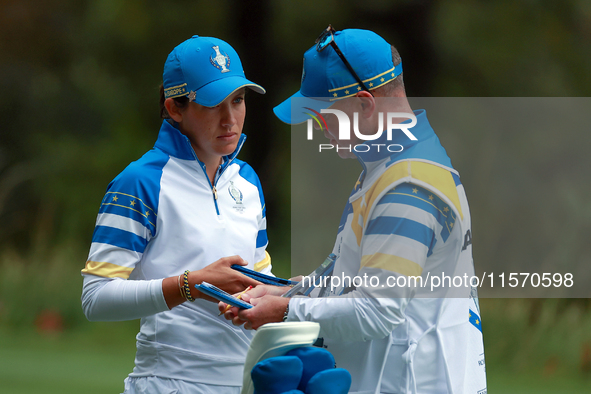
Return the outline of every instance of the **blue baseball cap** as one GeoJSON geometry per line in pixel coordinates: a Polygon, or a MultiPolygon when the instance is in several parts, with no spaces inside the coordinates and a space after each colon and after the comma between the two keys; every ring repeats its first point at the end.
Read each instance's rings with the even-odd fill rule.
{"type": "MultiPolygon", "coordinates": [[[[296,124],[304,122],[309,118],[310,109],[317,111],[328,108],[336,101],[344,98],[353,96],[362,89],[334,48],[326,48],[319,52],[316,45],[305,51],[300,90],[283,102],[274,108],[274,112],[281,121],[290,124],[296,124]]],[[[369,90],[375,89],[393,80],[402,73],[402,64],[393,65],[391,45],[374,32],[368,30],[354,29],[346,29],[334,33],[334,41],[359,77],[369,90]]]]}
{"type": "Polygon", "coordinates": [[[240,58],[234,49],[225,41],[211,37],[201,37],[196,35],[176,46],[168,56],[164,66],[163,79],[164,94],[165,98],[188,96],[190,100],[207,107],[214,107],[220,103],[237,90],[244,87],[248,87],[258,93],[265,94],[265,89],[259,85],[252,82],[245,77],[240,58]]]}

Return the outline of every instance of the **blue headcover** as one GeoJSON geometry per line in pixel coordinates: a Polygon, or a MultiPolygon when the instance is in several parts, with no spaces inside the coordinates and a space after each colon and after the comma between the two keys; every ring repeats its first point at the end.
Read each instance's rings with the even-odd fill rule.
{"type": "Polygon", "coordinates": [[[300,347],[292,350],[285,354],[288,356],[294,356],[299,358],[303,364],[303,372],[298,388],[300,391],[305,391],[308,382],[316,373],[329,369],[333,369],[335,365],[335,360],[331,353],[325,349],[317,347],[300,347]]]}
{"type": "Polygon", "coordinates": [[[336,369],[325,370],[318,373],[312,377],[309,381],[304,394],[347,394],[351,385],[351,375],[347,370],[340,368],[334,368],[336,369]]]}
{"type": "Polygon", "coordinates": [[[281,356],[270,358],[257,363],[252,370],[251,375],[254,387],[254,394],[275,394],[287,392],[297,388],[302,376],[303,368],[302,362],[298,357],[292,356],[281,356]]]}
{"type": "Polygon", "coordinates": [[[335,367],[335,360],[330,352],[322,348],[305,346],[293,349],[283,356],[272,357],[259,362],[251,371],[251,375],[254,388],[254,394],[346,394],[351,386],[351,375],[347,370],[335,367]]]}

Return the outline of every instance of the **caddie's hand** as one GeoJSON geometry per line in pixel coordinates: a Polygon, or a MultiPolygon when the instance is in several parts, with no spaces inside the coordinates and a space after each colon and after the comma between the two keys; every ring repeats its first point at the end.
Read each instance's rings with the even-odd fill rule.
{"type": "Polygon", "coordinates": [[[257,329],[265,324],[273,322],[279,322],[283,321],[283,317],[289,303],[290,298],[285,298],[273,295],[264,295],[263,297],[257,298],[251,298],[250,303],[255,307],[248,309],[239,310],[236,318],[240,323],[245,321],[244,326],[245,329],[257,329]]]}
{"type": "MultiPolygon", "coordinates": [[[[286,286],[259,285],[241,295],[241,299],[246,302],[250,302],[251,298],[259,298],[265,295],[275,295],[279,296],[288,291],[290,288],[286,286]]],[[[246,322],[237,317],[239,309],[240,308],[234,307],[227,309],[227,304],[223,302],[218,302],[218,308],[227,320],[231,320],[233,324],[238,326],[243,324],[246,322]]]]}
{"type": "Polygon", "coordinates": [[[280,296],[287,292],[291,287],[286,286],[262,285],[258,285],[241,296],[243,300],[250,303],[251,298],[259,298],[265,295],[271,295],[280,296]]]}
{"type": "Polygon", "coordinates": [[[192,271],[189,275],[189,281],[192,287],[191,292],[195,298],[202,298],[210,301],[217,302],[217,300],[202,293],[195,289],[194,285],[199,284],[205,281],[231,294],[239,293],[249,286],[256,286],[261,283],[231,268],[231,266],[235,264],[243,266],[247,265],[247,262],[243,260],[239,255],[234,256],[224,257],[220,259],[200,270],[192,271]]]}

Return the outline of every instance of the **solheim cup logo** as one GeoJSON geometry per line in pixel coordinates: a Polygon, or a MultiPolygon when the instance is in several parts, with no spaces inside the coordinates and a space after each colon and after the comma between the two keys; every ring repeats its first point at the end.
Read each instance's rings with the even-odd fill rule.
{"type": "Polygon", "coordinates": [[[242,214],[245,209],[245,207],[243,204],[243,193],[234,185],[233,181],[230,181],[230,186],[228,187],[228,191],[230,195],[235,202],[235,204],[232,208],[237,211],[237,212],[242,214]]]}
{"type": "Polygon", "coordinates": [[[230,181],[230,185],[228,188],[229,193],[236,203],[237,204],[242,204],[243,196],[242,192],[236,187],[232,181],[230,181]]]}
{"type": "Polygon", "coordinates": [[[223,73],[229,72],[230,61],[230,57],[225,53],[220,52],[219,46],[213,46],[215,53],[210,55],[210,61],[213,66],[219,69],[223,73]]]}

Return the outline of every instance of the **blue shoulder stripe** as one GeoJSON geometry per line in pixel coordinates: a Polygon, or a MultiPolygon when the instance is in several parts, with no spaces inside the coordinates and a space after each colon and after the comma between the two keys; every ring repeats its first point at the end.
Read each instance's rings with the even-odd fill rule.
{"type": "Polygon", "coordinates": [[[107,213],[114,214],[126,217],[136,221],[147,227],[154,236],[155,230],[156,215],[153,209],[147,205],[138,197],[118,192],[107,192],[101,204],[99,211],[99,213],[107,213]]]}
{"type": "Polygon", "coordinates": [[[406,183],[398,186],[390,191],[379,200],[378,205],[390,203],[397,203],[411,206],[419,208],[436,217],[439,216],[440,210],[435,204],[435,198],[440,199],[431,193],[428,193],[425,189],[406,183]]]}
{"type": "Polygon", "coordinates": [[[429,249],[427,256],[431,255],[436,242],[435,233],[431,228],[415,221],[408,219],[396,217],[384,216],[371,220],[368,224],[365,235],[397,235],[409,238],[421,243],[428,247],[429,249]]]}
{"type": "Polygon", "coordinates": [[[157,217],[162,174],[163,169],[170,157],[160,150],[152,149],[141,158],[131,164],[110,183],[106,194],[101,204],[100,213],[110,213],[130,218],[142,224],[151,231],[154,236],[156,232],[156,221],[157,217]]]}
{"type": "Polygon", "coordinates": [[[235,159],[234,162],[240,166],[239,174],[246,180],[250,183],[257,187],[259,194],[260,201],[262,209],[262,213],[263,217],[266,217],[266,207],[263,193],[261,184],[257,174],[252,167],[245,162],[241,160],[235,159]]]}
{"type": "MultiPolygon", "coordinates": [[[[403,147],[403,151],[390,152],[386,147],[379,150],[375,149],[371,149],[366,152],[355,153],[358,158],[363,162],[372,162],[384,159],[389,157],[389,161],[385,164],[388,166],[401,160],[410,159],[422,159],[431,161],[452,168],[451,161],[429,122],[425,110],[414,110],[414,114],[417,120],[417,124],[408,130],[418,139],[415,141],[411,140],[398,128],[392,132],[392,140],[388,140],[388,133],[384,131],[378,139],[371,142],[374,144],[383,144],[383,146],[388,146],[392,144],[397,144],[403,147]]],[[[401,123],[409,123],[410,119],[401,123]]]]}
{"type": "Polygon", "coordinates": [[[262,247],[266,245],[268,243],[267,232],[266,230],[260,230],[258,233],[256,241],[256,248],[262,247]]]}
{"type": "Polygon", "coordinates": [[[353,213],[353,207],[352,205],[348,200],[347,203],[341,217],[339,225],[337,232],[337,234],[341,232],[344,229],[348,216],[353,213]]]}
{"type": "Polygon", "coordinates": [[[147,240],[133,233],[115,228],[104,226],[96,226],[93,235],[92,242],[103,243],[134,251],[136,252],[143,253],[147,244],[147,240]]]}
{"type": "MultiPolygon", "coordinates": [[[[338,235],[344,228],[348,217],[348,215],[353,213],[353,207],[349,200],[350,199],[348,199],[345,207],[342,214],[337,232],[338,235]]],[[[362,183],[358,180],[355,185],[349,197],[351,197],[354,193],[358,191],[362,183]]],[[[364,172],[362,172],[362,173],[359,179],[360,179],[364,176],[364,172]]]]}
{"type": "Polygon", "coordinates": [[[397,186],[382,197],[378,204],[395,203],[412,206],[420,209],[434,216],[437,221],[442,227],[441,236],[444,242],[448,239],[456,220],[455,214],[443,200],[435,194],[419,186],[408,183],[404,183],[397,186]]]}
{"type": "Polygon", "coordinates": [[[469,322],[475,327],[482,332],[481,320],[477,313],[476,313],[470,309],[469,310],[469,322]]]}

